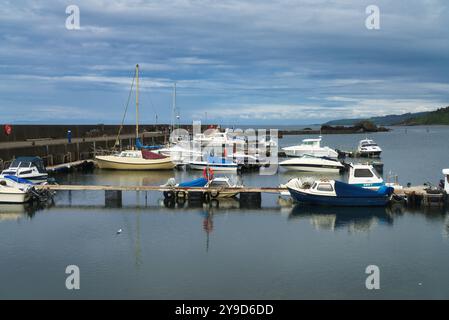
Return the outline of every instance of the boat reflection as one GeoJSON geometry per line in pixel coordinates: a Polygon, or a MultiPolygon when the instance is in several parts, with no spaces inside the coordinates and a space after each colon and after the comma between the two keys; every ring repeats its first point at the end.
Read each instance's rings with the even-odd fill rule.
{"type": "Polygon", "coordinates": [[[24,218],[32,218],[36,212],[39,208],[31,204],[27,203],[25,204],[0,204],[0,222],[7,221],[16,220],[20,220],[24,218]]]}
{"type": "Polygon", "coordinates": [[[352,232],[364,232],[368,231],[376,225],[380,224],[393,225],[393,219],[388,209],[381,207],[369,207],[365,208],[351,207],[314,207],[310,206],[296,205],[292,210],[289,216],[289,219],[308,219],[313,226],[318,230],[330,230],[332,231],[341,228],[346,228],[352,232]]]}
{"type": "Polygon", "coordinates": [[[213,210],[222,209],[237,209],[241,208],[241,204],[238,198],[231,198],[213,199],[209,202],[205,202],[200,199],[196,200],[180,199],[173,200],[175,199],[164,199],[159,201],[164,207],[172,209],[176,208],[179,209],[192,209],[203,208],[209,212],[213,212],[213,210]]]}

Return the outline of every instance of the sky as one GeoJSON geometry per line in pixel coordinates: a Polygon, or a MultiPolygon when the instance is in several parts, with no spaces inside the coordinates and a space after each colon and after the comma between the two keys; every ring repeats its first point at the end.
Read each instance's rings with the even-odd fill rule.
{"type": "MultiPolygon", "coordinates": [[[[43,124],[64,123],[109,124],[120,123],[126,104],[136,63],[140,64],[140,123],[171,123],[173,83],[177,86],[176,104],[181,123],[190,123],[195,120],[234,125],[259,124],[293,125],[322,123],[332,119],[365,117],[431,110],[449,105],[449,3],[445,0],[372,0],[368,1],[278,0],[239,1],[235,0],[106,0],[54,1],[0,0],[0,123],[28,123],[43,124]],[[72,30],[66,29],[66,8],[70,5],[78,6],[80,13],[80,29],[72,30]],[[380,29],[375,30],[366,28],[366,7],[376,5],[380,11],[380,29]]],[[[130,105],[126,119],[127,124],[134,121],[134,106],[130,105]]]]}

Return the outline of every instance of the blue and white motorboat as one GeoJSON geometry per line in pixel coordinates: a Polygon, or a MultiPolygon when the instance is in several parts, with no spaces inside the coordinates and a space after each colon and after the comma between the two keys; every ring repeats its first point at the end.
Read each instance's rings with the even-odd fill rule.
{"type": "Polygon", "coordinates": [[[334,180],[329,180],[325,179],[316,181],[310,186],[310,184],[302,184],[301,180],[297,178],[289,181],[286,185],[293,199],[298,202],[303,203],[316,205],[339,206],[384,206],[388,204],[392,195],[394,190],[392,187],[382,186],[377,190],[372,190],[334,180]]]}
{"type": "Polygon", "coordinates": [[[47,181],[48,177],[48,174],[44,166],[43,161],[40,157],[18,157],[12,161],[11,165],[6,169],[1,172],[1,177],[10,176],[15,176],[19,178],[25,179],[37,184],[39,184],[47,181]]]}
{"type": "Polygon", "coordinates": [[[225,158],[226,157],[216,157],[210,156],[204,161],[205,160],[199,161],[190,161],[188,164],[190,169],[197,170],[203,170],[207,168],[211,169],[214,171],[218,171],[237,172],[238,166],[238,164],[225,158]]]}
{"type": "Polygon", "coordinates": [[[4,176],[0,178],[0,203],[23,203],[27,202],[31,200],[33,187],[33,183],[25,179],[19,178],[16,176],[4,176]]]}

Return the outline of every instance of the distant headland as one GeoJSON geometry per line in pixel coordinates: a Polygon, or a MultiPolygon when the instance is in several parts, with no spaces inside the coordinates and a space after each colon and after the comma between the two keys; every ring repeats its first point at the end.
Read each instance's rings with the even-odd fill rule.
{"type": "Polygon", "coordinates": [[[378,117],[373,117],[361,119],[343,119],[330,121],[322,125],[325,126],[351,126],[368,121],[378,126],[397,126],[404,125],[408,126],[417,125],[449,125],[449,106],[444,108],[440,108],[434,111],[414,113],[407,113],[399,115],[389,115],[378,117]]]}

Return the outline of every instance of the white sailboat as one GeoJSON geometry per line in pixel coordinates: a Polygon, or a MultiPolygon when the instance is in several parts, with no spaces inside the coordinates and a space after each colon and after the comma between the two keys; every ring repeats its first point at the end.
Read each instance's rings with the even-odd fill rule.
{"type": "MultiPolygon", "coordinates": [[[[172,169],[175,165],[170,156],[156,153],[142,148],[141,150],[126,150],[114,155],[96,156],[95,158],[99,167],[102,169],[131,170],[157,170],[172,169]]],[[[136,81],[136,142],[139,141],[139,123],[138,119],[139,103],[139,90],[139,65],[136,65],[136,75],[135,73],[136,81]]]]}

